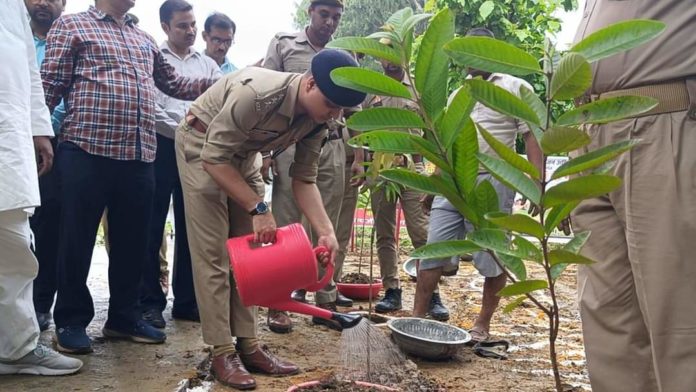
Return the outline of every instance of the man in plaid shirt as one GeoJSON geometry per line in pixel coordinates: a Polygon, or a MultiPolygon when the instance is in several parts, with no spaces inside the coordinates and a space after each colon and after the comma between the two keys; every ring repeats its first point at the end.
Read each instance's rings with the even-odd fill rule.
{"type": "Polygon", "coordinates": [[[128,339],[141,343],[163,343],[167,336],[140,319],[137,309],[138,294],[146,252],[154,189],[153,163],[156,151],[156,139],[154,125],[156,88],[178,99],[193,100],[215,82],[208,79],[190,79],[179,77],[166,61],[152,37],[135,26],[127,11],[134,6],[134,0],[98,0],[86,12],[63,16],[56,21],[47,38],[46,58],[41,69],[47,104],[51,110],[64,98],[68,108],[56,156],[61,165],[59,174],[63,204],[58,265],[57,299],[54,314],[58,347],[61,352],[86,353],[93,351],[85,329],[94,316],[94,306],[86,283],[101,213],[108,207],[110,251],[109,284],[110,294],[108,317],[103,329],[103,336],[128,339]]]}

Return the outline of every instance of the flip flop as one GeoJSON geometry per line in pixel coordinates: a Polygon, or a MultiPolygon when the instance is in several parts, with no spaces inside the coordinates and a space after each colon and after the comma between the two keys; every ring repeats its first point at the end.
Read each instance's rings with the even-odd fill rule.
{"type": "Polygon", "coordinates": [[[507,359],[507,351],[509,347],[509,342],[504,340],[498,340],[496,341],[489,341],[481,342],[477,343],[474,347],[474,353],[479,356],[485,358],[490,358],[503,360],[507,359]]]}
{"type": "Polygon", "coordinates": [[[483,331],[475,329],[471,329],[467,332],[471,335],[471,340],[465,345],[472,347],[481,342],[485,342],[489,340],[490,338],[490,333],[483,331]]]}

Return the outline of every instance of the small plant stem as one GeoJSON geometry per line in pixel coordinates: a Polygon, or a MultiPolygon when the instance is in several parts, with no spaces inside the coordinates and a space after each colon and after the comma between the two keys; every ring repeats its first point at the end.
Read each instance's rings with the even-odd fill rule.
{"type": "MultiPolygon", "coordinates": [[[[493,258],[494,260],[503,271],[509,280],[513,283],[517,283],[517,280],[508,270],[502,263],[495,252],[491,250],[486,250],[493,258]]],[[[525,293],[526,297],[531,301],[543,312],[549,317],[551,316],[550,309],[548,309],[540,302],[530,293],[525,293]]]]}

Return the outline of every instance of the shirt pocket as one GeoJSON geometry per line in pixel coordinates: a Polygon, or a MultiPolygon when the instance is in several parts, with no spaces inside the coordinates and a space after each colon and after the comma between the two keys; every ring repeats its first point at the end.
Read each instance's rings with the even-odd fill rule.
{"type": "Polygon", "coordinates": [[[254,128],[249,131],[248,136],[249,140],[255,142],[266,142],[270,143],[279,137],[280,133],[276,131],[254,128]]]}

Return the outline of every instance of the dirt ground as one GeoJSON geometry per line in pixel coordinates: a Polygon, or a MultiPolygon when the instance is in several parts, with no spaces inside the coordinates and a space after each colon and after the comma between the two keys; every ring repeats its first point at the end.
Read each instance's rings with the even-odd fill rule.
{"type": "MultiPolygon", "coordinates": [[[[128,342],[103,340],[101,330],[108,306],[107,263],[104,248],[97,247],[89,281],[97,313],[87,332],[93,338],[94,354],[79,357],[86,363],[79,375],[51,378],[20,376],[0,376],[0,392],[23,391],[149,391],[158,392],[186,391],[187,379],[197,379],[197,367],[207,356],[197,323],[170,320],[169,306],[165,312],[168,340],[164,345],[141,345],[128,342]]],[[[551,390],[553,386],[548,357],[548,345],[545,333],[548,321],[534,307],[522,307],[510,314],[496,314],[492,327],[493,336],[511,341],[509,359],[504,361],[479,358],[467,347],[450,361],[432,362],[411,358],[425,377],[434,380],[443,390],[481,392],[515,391],[534,392],[551,390]]],[[[291,315],[296,326],[290,334],[280,335],[270,332],[265,324],[265,311],[261,311],[259,321],[261,339],[277,354],[298,364],[302,369],[302,374],[286,378],[257,377],[258,391],[283,392],[294,384],[323,377],[338,369],[341,363],[338,348],[341,336],[339,332],[312,325],[309,316],[291,315]]],[[[563,324],[558,343],[564,381],[578,390],[590,390],[585,366],[579,318],[575,303],[575,273],[569,272],[562,278],[559,285],[563,324]]],[[[450,323],[463,328],[470,328],[479,308],[482,279],[470,265],[463,263],[457,276],[447,278],[441,285],[442,298],[452,313],[450,323]]],[[[415,284],[402,272],[404,295],[404,315],[411,309],[415,284]]],[[[187,390],[199,392],[232,390],[220,385],[206,382],[187,390]]],[[[345,272],[357,270],[357,256],[350,255],[345,272]]],[[[41,340],[52,345],[53,332],[53,327],[42,334],[41,340]]],[[[367,308],[367,302],[357,302],[355,308],[367,308]]],[[[434,390],[418,388],[422,391],[434,390]]]]}

